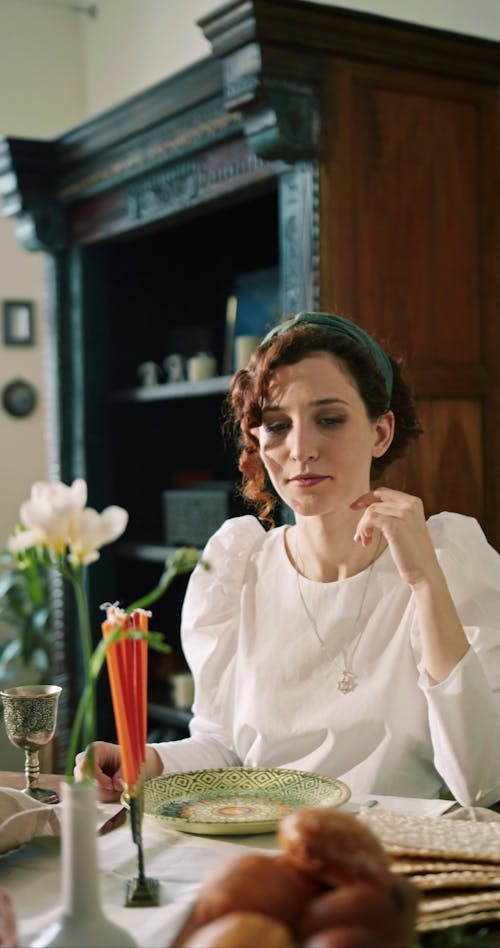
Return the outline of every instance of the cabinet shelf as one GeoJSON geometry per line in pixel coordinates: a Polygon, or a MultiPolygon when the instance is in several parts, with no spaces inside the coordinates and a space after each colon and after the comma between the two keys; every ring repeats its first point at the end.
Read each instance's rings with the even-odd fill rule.
{"type": "Polygon", "coordinates": [[[190,711],[175,708],[158,702],[148,701],[148,742],[177,740],[189,736],[189,725],[192,715],[190,711]]]}
{"type": "Polygon", "coordinates": [[[122,558],[129,559],[133,559],[143,561],[163,563],[172,552],[177,548],[160,544],[125,541],[116,545],[116,554],[122,558]]]}
{"type": "Polygon", "coordinates": [[[111,400],[115,403],[147,402],[196,397],[201,397],[227,393],[232,375],[224,375],[211,378],[196,382],[185,381],[149,386],[120,389],[113,392],[111,400]]]}
{"type": "Polygon", "coordinates": [[[148,701],[148,713],[151,718],[165,725],[167,725],[187,728],[192,717],[191,711],[172,707],[166,704],[162,704],[158,702],[148,701]]]}

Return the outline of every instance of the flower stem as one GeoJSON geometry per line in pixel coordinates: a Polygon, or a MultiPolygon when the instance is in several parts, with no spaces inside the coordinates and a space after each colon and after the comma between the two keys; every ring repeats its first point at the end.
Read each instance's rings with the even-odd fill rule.
{"type": "Polygon", "coordinates": [[[95,682],[90,673],[90,666],[93,650],[91,630],[87,601],[84,588],[84,576],[82,568],[78,567],[73,575],[72,580],[76,602],[82,642],[84,675],[84,689],[88,688],[90,693],[85,708],[86,712],[83,716],[80,726],[84,725],[83,732],[84,743],[88,745],[94,741],[96,730],[96,705],[95,682]]]}
{"type": "MultiPolygon", "coordinates": [[[[74,762],[78,749],[78,742],[81,731],[84,718],[86,714],[90,709],[92,705],[93,691],[91,682],[89,679],[81,695],[71,731],[66,760],[66,771],[65,775],[67,779],[71,779],[73,775],[73,770],[74,762]]],[[[89,778],[93,778],[93,753],[88,762],[89,778]]]]}
{"type": "Polygon", "coordinates": [[[166,591],[176,577],[185,573],[191,572],[194,568],[200,557],[201,551],[193,547],[183,547],[173,551],[167,559],[163,573],[158,584],[152,591],[136,601],[125,610],[130,613],[136,609],[145,607],[158,600],[166,591]]]}

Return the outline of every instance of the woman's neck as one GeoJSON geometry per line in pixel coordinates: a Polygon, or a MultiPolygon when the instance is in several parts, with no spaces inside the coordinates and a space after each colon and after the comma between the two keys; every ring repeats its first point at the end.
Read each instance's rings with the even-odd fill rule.
{"type": "Polygon", "coordinates": [[[337,520],[334,525],[327,523],[321,518],[312,518],[298,517],[296,525],[286,530],[286,542],[289,558],[293,566],[306,578],[319,582],[332,582],[353,576],[367,568],[382,551],[386,545],[384,537],[376,529],[369,547],[364,547],[355,541],[354,536],[360,513],[349,514],[341,523],[337,520]]]}

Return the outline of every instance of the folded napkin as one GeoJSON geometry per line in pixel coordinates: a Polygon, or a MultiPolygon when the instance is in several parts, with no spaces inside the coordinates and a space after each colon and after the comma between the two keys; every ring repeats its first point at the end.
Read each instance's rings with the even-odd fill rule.
{"type": "Polygon", "coordinates": [[[4,854],[24,844],[36,836],[51,836],[60,835],[59,805],[49,805],[38,801],[19,790],[0,787],[0,854],[4,854]]]}

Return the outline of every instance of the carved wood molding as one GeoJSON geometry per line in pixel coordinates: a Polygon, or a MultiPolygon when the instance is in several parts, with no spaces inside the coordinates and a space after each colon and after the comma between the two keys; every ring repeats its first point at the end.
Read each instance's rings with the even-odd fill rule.
{"type": "Polygon", "coordinates": [[[278,158],[290,162],[317,157],[320,147],[320,94],[318,82],[308,76],[275,74],[274,69],[266,69],[263,51],[253,43],[226,56],[223,63],[224,93],[225,106],[230,113],[237,111],[243,121],[244,130],[254,151],[262,157],[270,159],[278,158]]]}
{"type": "Polygon", "coordinates": [[[228,190],[232,191],[259,177],[275,176],[282,168],[265,162],[254,153],[243,140],[237,140],[227,144],[219,153],[216,161],[214,152],[198,154],[190,159],[173,163],[157,172],[142,177],[139,181],[130,183],[126,188],[127,213],[128,227],[160,217],[168,216],[178,211],[188,209],[219,195],[228,190]]]}
{"type": "Polygon", "coordinates": [[[271,51],[276,70],[292,79],[302,72],[305,60],[310,60],[307,68],[310,79],[318,78],[319,60],[324,56],[348,58],[432,71],[444,76],[497,83],[500,75],[500,60],[499,43],[495,41],[402,21],[385,16],[356,11],[302,0],[233,0],[216,9],[198,20],[198,24],[211,44],[214,54],[224,61],[234,52],[252,44],[258,45],[264,75],[271,51]]]}
{"type": "Polygon", "coordinates": [[[65,248],[67,241],[67,229],[64,209],[56,203],[45,204],[36,202],[29,210],[19,216],[16,226],[16,235],[23,248],[29,251],[44,251],[56,254],[60,252],[65,248]]]}
{"type": "Polygon", "coordinates": [[[65,213],[57,199],[58,182],[57,178],[58,160],[57,143],[5,137],[0,139],[0,194],[3,200],[3,211],[5,216],[17,216],[16,234],[21,245],[29,251],[44,250],[56,253],[63,249],[67,240],[65,213]]]}
{"type": "Polygon", "coordinates": [[[245,132],[254,151],[262,157],[269,159],[281,159],[290,163],[316,157],[320,149],[320,118],[319,95],[316,89],[304,83],[269,77],[261,81],[258,94],[253,100],[242,105],[240,95],[234,93],[234,88],[228,87],[226,98],[226,107],[230,110],[238,107],[243,116],[245,132]]]}
{"type": "Polygon", "coordinates": [[[97,195],[73,204],[68,210],[70,229],[73,241],[87,243],[146,227],[156,222],[196,208],[231,195],[233,199],[237,193],[253,187],[275,185],[276,178],[289,167],[281,162],[266,162],[252,151],[246,138],[240,136],[137,176],[106,194],[97,195]]]}
{"type": "Polygon", "coordinates": [[[292,314],[304,310],[316,310],[320,308],[319,276],[319,177],[317,164],[310,162],[300,162],[280,177],[280,241],[282,308],[283,312],[292,314]]]}
{"type": "MultiPolygon", "coordinates": [[[[18,217],[18,239],[26,249],[58,253],[74,241],[71,225],[72,208],[77,205],[91,204],[96,196],[102,196],[114,206],[120,205],[126,218],[129,212],[128,194],[131,187],[144,193],[150,188],[154,194],[159,181],[178,179],[177,171],[166,172],[172,163],[185,163],[190,157],[238,138],[245,141],[239,115],[224,108],[220,62],[210,58],[113,109],[49,142],[25,139],[0,138],[0,195],[3,200],[3,215],[18,217]]],[[[104,201],[100,206],[106,216],[104,201]]]]}
{"type": "Polygon", "coordinates": [[[245,131],[254,150],[263,157],[291,162],[321,157],[322,145],[321,115],[323,78],[328,61],[354,58],[359,62],[376,62],[431,71],[448,77],[474,79],[497,84],[500,78],[500,52],[498,43],[363,13],[335,8],[301,0],[232,0],[198,20],[198,24],[222,63],[225,105],[227,109],[241,114],[245,131]]]}
{"type": "MultiPolygon", "coordinates": [[[[6,138],[0,141],[0,193],[3,198],[3,212],[5,216],[18,216],[17,235],[22,247],[31,251],[42,250],[57,254],[75,238],[71,231],[71,208],[75,205],[91,202],[94,197],[108,193],[120,195],[118,202],[123,211],[123,230],[131,226],[131,209],[136,206],[136,216],[145,216],[146,208],[154,203],[166,213],[176,209],[174,200],[166,201],[167,194],[173,199],[178,190],[179,181],[185,180],[190,155],[198,156],[203,150],[239,136],[242,140],[241,123],[237,115],[226,113],[220,96],[213,100],[144,132],[137,131],[135,137],[129,138],[124,132],[122,138],[110,141],[108,149],[93,152],[85,139],[77,149],[73,140],[70,147],[64,136],[52,143],[6,138]]],[[[260,161],[254,153],[245,160],[248,170],[260,161]]],[[[229,159],[228,178],[234,174],[233,162],[229,159]]],[[[108,120],[113,125],[114,117],[110,112],[108,120]]]]}
{"type": "MultiPolygon", "coordinates": [[[[74,241],[71,208],[85,205],[89,219],[98,217],[96,197],[105,195],[100,212],[115,218],[110,233],[125,230],[127,218],[137,212],[144,218],[146,205],[169,214],[188,180],[173,163],[187,164],[202,151],[207,152],[235,139],[245,140],[259,160],[287,163],[322,160],[323,76],[333,61],[349,58],[400,65],[496,84],[500,78],[500,44],[318,4],[292,0],[232,0],[197,22],[213,48],[213,55],[50,142],[0,138],[0,190],[4,215],[19,217],[18,237],[25,249],[57,253],[74,241]],[[115,219],[122,214],[120,226],[115,219]]],[[[227,170],[232,160],[222,159],[227,170]]]]}
{"type": "Polygon", "coordinates": [[[216,100],[209,103],[203,103],[188,113],[181,115],[150,130],[146,129],[135,138],[117,142],[104,153],[94,154],[82,161],[74,168],[65,169],[60,182],[60,199],[67,203],[88,198],[134,180],[140,175],[156,171],[166,164],[224,140],[240,132],[241,122],[238,116],[225,113],[221,100],[216,100]]]}
{"type": "Polygon", "coordinates": [[[320,149],[321,124],[320,119],[320,95],[323,66],[319,58],[313,60],[296,51],[294,57],[275,48],[265,40],[261,41],[258,18],[263,8],[251,2],[236,2],[230,8],[224,7],[198,21],[213,49],[215,56],[221,56],[225,106],[230,113],[237,112],[242,118],[244,130],[254,151],[263,158],[293,162],[317,157],[320,149]]]}

